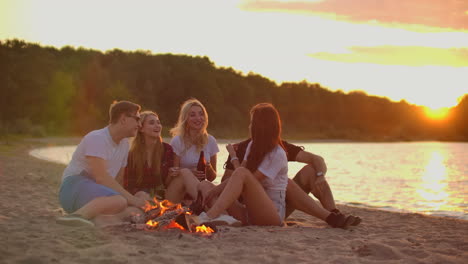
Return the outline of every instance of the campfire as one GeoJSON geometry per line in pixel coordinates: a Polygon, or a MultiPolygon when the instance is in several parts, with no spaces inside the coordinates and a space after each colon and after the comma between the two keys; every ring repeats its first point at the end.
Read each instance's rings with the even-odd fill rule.
{"type": "Polygon", "coordinates": [[[160,201],[153,197],[153,200],[146,203],[144,210],[144,214],[133,216],[132,221],[134,223],[141,229],[152,230],[156,230],[179,229],[187,232],[205,235],[210,235],[216,232],[216,226],[208,226],[202,225],[198,226],[190,220],[188,216],[192,214],[192,210],[179,204],[174,204],[167,200],[160,201]]]}

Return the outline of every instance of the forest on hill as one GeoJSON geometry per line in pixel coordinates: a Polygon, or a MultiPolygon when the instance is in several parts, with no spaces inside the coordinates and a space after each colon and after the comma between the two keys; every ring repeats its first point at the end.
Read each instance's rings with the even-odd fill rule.
{"type": "Polygon", "coordinates": [[[81,136],[93,129],[101,128],[108,123],[108,106],[115,100],[130,100],[158,113],[164,128],[163,136],[168,136],[168,130],[175,124],[181,103],[191,97],[199,99],[207,108],[209,115],[209,132],[218,138],[240,138],[248,136],[249,110],[254,104],[261,102],[271,102],[279,109],[283,124],[283,136],[288,139],[314,140],[333,139],[368,141],[429,140],[468,141],[468,94],[456,106],[450,109],[448,119],[434,120],[427,117],[423,107],[410,104],[406,101],[394,102],[386,98],[368,95],[362,92],[331,91],[316,83],[303,82],[287,82],[279,84],[256,73],[244,74],[232,68],[218,67],[207,57],[167,54],[153,54],[147,51],[124,51],[117,49],[104,52],[82,48],[67,47],[56,48],[18,40],[0,41],[0,135],[21,134],[36,136],[69,135],[81,136]]]}

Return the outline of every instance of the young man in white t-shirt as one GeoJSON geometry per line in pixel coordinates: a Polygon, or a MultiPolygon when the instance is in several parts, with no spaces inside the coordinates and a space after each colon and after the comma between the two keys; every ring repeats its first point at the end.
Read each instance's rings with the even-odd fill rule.
{"type": "Polygon", "coordinates": [[[90,132],[83,138],[73,154],[72,159],[63,174],[59,196],[59,200],[63,208],[69,215],[64,216],[57,219],[57,223],[72,225],[95,225],[90,220],[96,221],[101,215],[114,215],[124,212],[129,206],[142,207],[146,202],[142,199],[134,196],[128,192],[115,179],[122,177],[126,166],[129,148],[128,137],[134,137],[139,129],[139,116],[140,106],[129,101],[120,101],[112,104],[109,111],[110,119],[109,125],[102,129],[90,132]]]}

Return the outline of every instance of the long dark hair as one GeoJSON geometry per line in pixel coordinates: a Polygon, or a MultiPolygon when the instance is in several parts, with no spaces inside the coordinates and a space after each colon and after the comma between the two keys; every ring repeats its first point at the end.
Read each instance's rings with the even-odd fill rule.
{"type": "Polygon", "coordinates": [[[252,173],[256,171],[266,155],[274,149],[278,144],[284,149],[281,139],[281,121],[280,116],[276,108],[271,103],[261,103],[254,106],[250,111],[251,117],[251,125],[250,130],[252,142],[247,162],[247,167],[252,173]]]}

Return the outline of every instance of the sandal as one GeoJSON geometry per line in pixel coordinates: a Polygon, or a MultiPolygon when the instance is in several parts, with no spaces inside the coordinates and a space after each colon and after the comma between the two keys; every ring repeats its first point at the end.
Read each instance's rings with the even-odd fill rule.
{"type": "Polygon", "coordinates": [[[84,218],[80,215],[76,214],[71,214],[63,216],[62,216],[56,219],[56,223],[71,226],[83,226],[94,227],[95,225],[94,223],[84,218]]]}

